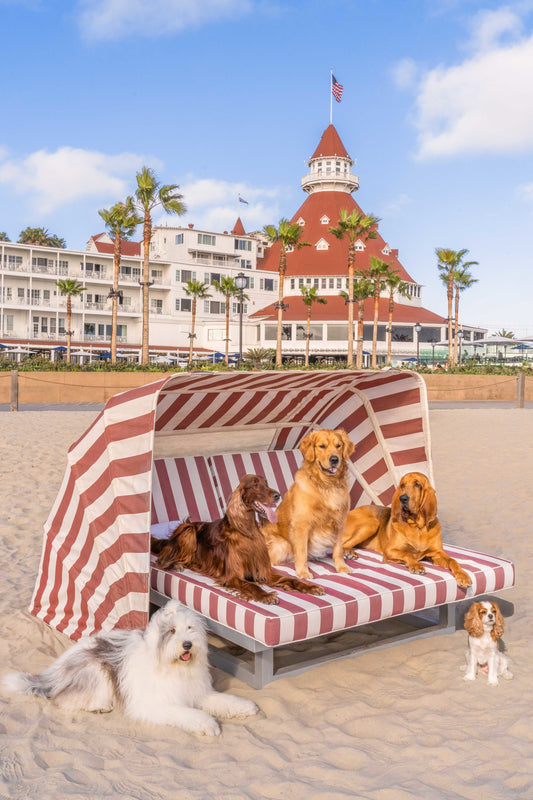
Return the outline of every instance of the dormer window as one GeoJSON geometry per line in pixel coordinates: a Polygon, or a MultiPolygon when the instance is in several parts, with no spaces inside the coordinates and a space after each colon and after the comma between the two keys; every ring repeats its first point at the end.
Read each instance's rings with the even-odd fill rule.
{"type": "Polygon", "coordinates": [[[288,245],[285,249],[285,252],[288,253],[292,253],[294,251],[294,247],[292,245],[288,245]]]}
{"type": "Polygon", "coordinates": [[[359,239],[355,244],[355,250],[358,251],[364,251],[365,247],[364,243],[359,239]]]}
{"type": "Polygon", "coordinates": [[[387,243],[381,252],[385,255],[389,255],[391,253],[391,249],[389,245],[387,243]]]}
{"type": "Polygon", "coordinates": [[[319,250],[328,250],[329,248],[328,242],[323,238],[321,238],[316,244],[316,249],[319,250]]]}
{"type": "Polygon", "coordinates": [[[330,221],[329,217],[326,215],[324,215],[320,220],[321,224],[326,225],[328,225],[330,221]]]}
{"type": "Polygon", "coordinates": [[[301,217],[297,220],[297,224],[302,227],[303,226],[305,225],[305,220],[301,217]]]}

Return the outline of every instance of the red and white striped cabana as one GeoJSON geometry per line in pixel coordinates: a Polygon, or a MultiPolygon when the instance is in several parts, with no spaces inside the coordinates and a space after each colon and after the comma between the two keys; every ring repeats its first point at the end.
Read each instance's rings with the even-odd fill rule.
{"type": "MultiPolygon", "coordinates": [[[[417,373],[392,371],[331,371],[177,374],[113,397],[84,435],[70,447],[64,480],[46,524],[39,573],[30,608],[32,613],[75,640],[103,629],[144,627],[148,621],[150,585],[150,525],[191,516],[194,520],[219,517],[231,486],[207,471],[227,454],[263,453],[262,457],[250,456],[250,466],[273,468],[284,450],[290,460],[302,438],[312,428],[344,428],[356,445],[353,461],[352,505],[371,502],[388,504],[400,476],[411,469],[425,472],[433,483],[425,385],[417,373]]],[[[232,475],[225,463],[224,476],[232,475]]]]}

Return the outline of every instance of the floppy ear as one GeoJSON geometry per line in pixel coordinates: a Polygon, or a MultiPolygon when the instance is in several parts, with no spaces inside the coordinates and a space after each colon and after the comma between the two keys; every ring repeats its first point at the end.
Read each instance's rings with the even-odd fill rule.
{"type": "Polygon", "coordinates": [[[392,498],[391,505],[391,519],[394,521],[401,521],[402,516],[401,509],[401,504],[399,499],[401,494],[401,490],[399,486],[397,486],[392,498]]]}
{"type": "Polygon", "coordinates": [[[492,632],[494,639],[498,639],[503,636],[504,628],[504,619],[499,607],[497,603],[493,603],[495,614],[495,624],[492,632]]]}
{"type": "Polygon", "coordinates": [[[427,482],[423,491],[421,507],[420,508],[420,513],[423,517],[425,521],[425,526],[428,527],[437,517],[437,503],[436,494],[432,486],[427,482]]]}
{"type": "Polygon", "coordinates": [[[464,627],[471,636],[476,638],[482,636],[483,632],[483,626],[479,616],[479,603],[473,603],[466,614],[464,620],[464,627]]]}
{"type": "Polygon", "coordinates": [[[312,461],[314,457],[314,447],[316,435],[316,431],[311,431],[300,441],[299,448],[303,455],[305,460],[312,461]]]}
{"type": "Polygon", "coordinates": [[[336,435],[340,437],[343,443],[343,458],[347,461],[354,451],[355,447],[353,443],[343,429],[338,429],[334,431],[336,435]]]}

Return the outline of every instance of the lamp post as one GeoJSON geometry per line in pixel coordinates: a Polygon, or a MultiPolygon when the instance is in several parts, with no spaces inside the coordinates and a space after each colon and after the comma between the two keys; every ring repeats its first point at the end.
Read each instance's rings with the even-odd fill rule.
{"type": "Polygon", "coordinates": [[[416,342],[417,348],[417,366],[419,366],[419,347],[420,339],[419,339],[422,328],[421,324],[418,322],[416,322],[414,328],[417,338],[416,342]]]}
{"type": "Polygon", "coordinates": [[[236,286],[239,291],[239,347],[238,368],[240,368],[242,361],[242,345],[243,323],[243,292],[248,286],[248,277],[243,273],[241,272],[236,275],[235,282],[236,286]]]}
{"type": "Polygon", "coordinates": [[[459,365],[460,367],[462,357],[461,350],[462,345],[462,341],[464,334],[462,330],[457,331],[457,336],[459,344],[459,365]]]}
{"type": "Polygon", "coordinates": [[[436,341],[433,337],[430,341],[430,342],[432,349],[432,368],[434,371],[435,365],[435,351],[436,341]]]}

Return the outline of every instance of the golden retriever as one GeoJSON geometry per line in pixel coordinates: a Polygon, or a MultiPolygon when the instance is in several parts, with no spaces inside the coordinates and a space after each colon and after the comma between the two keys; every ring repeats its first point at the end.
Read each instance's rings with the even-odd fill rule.
{"type": "Polygon", "coordinates": [[[267,523],[262,527],[272,564],[277,564],[294,559],[296,573],[299,579],[310,579],[311,575],[308,566],[308,556],[319,558],[324,556],[328,548],[332,548],[335,567],[338,572],[350,572],[344,561],[343,537],[349,506],[349,476],[347,460],[354,451],[354,447],[344,430],[323,430],[311,431],[304,437],[299,446],[304,458],[303,464],[296,472],[294,482],[287,492],[277,510],[277,524],[267,523]]]}
{"type": "Polygon", "coordinates": [[[435,491],[424,474],[417,472],[411,472],[403,476],[393,495],[391,507],[371,506],[361,506],[349,512],[346,525],[343,542],[345,550],[356,556],[352,549],[357,546],[373,549],[383,554],[383,561],[404,563],[412,573],[424,574],[425,568],[421,561],[426,558],[436,565],[449,569],[459,585],[465,587],[471,585],[471,579],[458,563],[443,550],[440,523],[437,516],[437,504],[435,491]]]}

